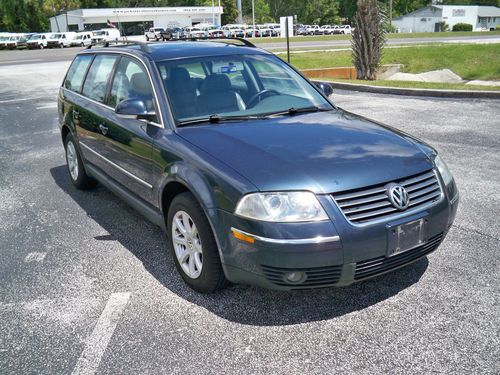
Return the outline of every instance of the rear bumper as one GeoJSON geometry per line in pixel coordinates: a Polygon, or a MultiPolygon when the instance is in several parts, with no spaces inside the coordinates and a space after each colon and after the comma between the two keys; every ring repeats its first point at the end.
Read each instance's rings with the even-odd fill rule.
{"type": "Polygon", "coordinates": [[[436,250],[445,237],[455,217],[458,205],[458,191],[454,191],[452,200],[446,194],[443,199],[433,206],[423,211],[400,217],[398,219],[362,227],[356,226],[347,221],[331,198],[324,196],[319,199],[332,220],[315,223],[286,224],[280,223],[265,223],[247,220],[221,210],[215,210],[210,214],[216,216],[217,226],[216,230],[224,270],[228,279],[235,283],[251,284],[273,289],[288,290],[316,288],[348,285],[387,273],[417,261],[436,250]],[[426,242],[420,246],[394,256],[387,256],[389,227],[424,218],[426,221],[426,242]],[[233,230],[253,238],[253,243],[239,239],[234,235],[233,230]],[[289,282],[290,273],[300,273],[299,282],[289,282]]]}

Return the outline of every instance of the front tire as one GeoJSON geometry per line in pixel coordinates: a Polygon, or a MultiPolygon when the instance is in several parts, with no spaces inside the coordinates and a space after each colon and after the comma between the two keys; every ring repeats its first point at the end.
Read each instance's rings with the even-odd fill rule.
{"type": "Polygon", "coordinates": [[[202,293],[211,293],[224,287],[227,283],[222,267],[216,241],[209,222],[202,208],[195,198],[191,193],[187,192],[178,195],[174,198],[168,212],[167,222],[170,250],[177,269],[184,281],[193,289],[202,293]]]}
{"type": "Polygon", "coordinates": [[[83,164],[82,159],[79,153],[74,139],[71,133],[68,133],[65,139],[65,150],[67,166],[69,175],[72,182],[75,187],[81,190],[87,190],[93,188],[96,184],[96,180],[88,176],[86,172],[83,164]]]}

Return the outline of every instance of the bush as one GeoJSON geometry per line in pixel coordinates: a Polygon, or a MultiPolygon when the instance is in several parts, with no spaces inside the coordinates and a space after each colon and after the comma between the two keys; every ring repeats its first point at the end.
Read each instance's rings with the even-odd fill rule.
{"type": "Polygon", "coordinates": [[[500,25],[496,25],[496,30],[500,30],[500,25]]]}
{"type": "Polygon", "coordinates": [[[458,23],[453,26],[452,31],[472,31],[473,27],[471,24],[462,23],[458,23]]]}
{"type": "Polygon", "coordinates": [[[449,31],[449,26],[445,21],[441,21],[440,23],[439,21],[439,30],[440,32],[444,32],[449,31]]]}

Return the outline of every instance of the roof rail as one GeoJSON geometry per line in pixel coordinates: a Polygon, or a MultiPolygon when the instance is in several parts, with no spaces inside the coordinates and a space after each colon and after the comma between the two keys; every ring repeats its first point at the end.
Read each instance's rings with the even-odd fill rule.
{"type": "Polygon", "coordinates": [[[91,49],[93,47],[99,47],[97,46],[104,47],[116,46],[125,45],[125,46],[132,45],[138,45],[143,52],[147,52],[148,53],[152,51],[149,48],[148,43],[141,41],[117,40],[119,41],[106,41],[95,44],[90,44],[87,48],[87,49],[91,49]]]}
{"type": "MultiPolygon", "coordinates": [[[[255,45],[246,39],[237,37],[215,37],[211,38],[207,37],[189,37],[185,38],[173,39],[167,40],[172,42],[177,41],[211,41],[218,42],[226,40],[229,41],[238,41],[244,44],[244,46],[253,48],[257,48],[255,45]]],[[[228,42],[228,44],[237,45],[239,44],[237,44],[228,42]]]]}

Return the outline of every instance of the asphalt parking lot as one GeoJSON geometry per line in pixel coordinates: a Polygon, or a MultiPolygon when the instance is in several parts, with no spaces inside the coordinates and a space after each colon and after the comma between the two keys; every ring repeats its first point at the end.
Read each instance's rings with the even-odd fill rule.
{"type": "Polygon", "coordinates": [[[199,295],[184,285],[168,254],[162,232],[101,186],[90,193],[74,190],[66,171],[63,149],[57,126],[56,93],[68,62],[43,63],[0,67],[0,323],[0,367],[2,373],[23,374],[99,374],[220,373],[464,373],[498,374],[500,367],[500,222],[500,101],[401,97],[337,91],[332,99],[339,106],[386,123],[434,144],[453,171],[462,196],[458,216],[446,240],[435,253],[405,269],[351,287],[285,293],[244,286],[232,286],[215,295],[199,295]]]}

